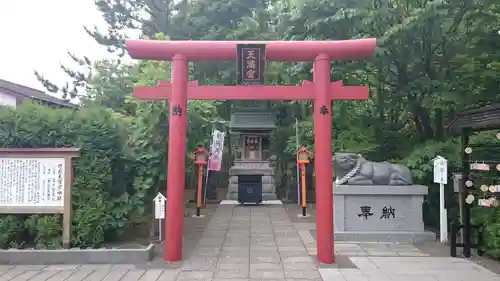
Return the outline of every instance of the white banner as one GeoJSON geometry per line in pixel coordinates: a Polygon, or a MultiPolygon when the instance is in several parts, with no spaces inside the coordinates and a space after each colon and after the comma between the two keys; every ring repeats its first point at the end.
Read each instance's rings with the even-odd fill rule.
{"type": "Polygon", "coordinates": [[[214,130],[212,137],[211,152],[210,160],[209,161],[208,170],[216,171],[220,171],[221,169],[222,160],[224,144],[225,133],[218,130],[214,130]]]}

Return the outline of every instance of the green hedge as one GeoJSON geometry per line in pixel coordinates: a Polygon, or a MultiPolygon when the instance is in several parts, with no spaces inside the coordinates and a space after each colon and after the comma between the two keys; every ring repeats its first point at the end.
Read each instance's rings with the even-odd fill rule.
{"type": "MultiPolygon", "coordinates": [[[[27,103],[17,108],[0,107],[0,146],[5,148],[74,147],[81,149],[81,156],[74,161],[75,176],[72,195],[74,212],[72,241],[74,247],[100,247],[104,242],[115,240],[123,231],[134,208],[129,196],[133,193],[133,164],[125,157],[124,148],[127,135],[125,130],[108,111],[102,108],[84,108],[77,110],[48,108],[40,105],[27,103]]],[[[1,216],[0,221],[0,247],[5,248],[32,245],[43,245],[50,248],[60,247],[61,241],[61,217],[51,215],[35,216],[1,216]]]]}

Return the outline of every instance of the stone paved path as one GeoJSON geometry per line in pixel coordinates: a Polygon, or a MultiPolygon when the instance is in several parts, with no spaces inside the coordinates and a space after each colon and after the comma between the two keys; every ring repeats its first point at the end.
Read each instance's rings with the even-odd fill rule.
{"type": "Polygon", "coordinates": [[[338,264],[334,266],[316,265],[315,260],[316,248],[311,229],[315,226],[311,223],[292,222],[282,206],[243,207],[227,205],[220,205],[194,249],[191,256],[177,268],[169,270],[168,266],[148,265],[76,265],[32,266],[0,266],[0,281],[14,280],[12,281],[28,280],[35,281],[58,280],[62,281],[101,280],[150,281],[154,280],[179,281],[243,281],[251,280],[268,281],[403,281],[411,280],[422,281],[468,281],[472,280],[491,281],[500,281],[500,277],[476,264],[462,259],[443,257],[430,257],[411,245],[403,244],[363,243],[337,243],[336,248],[338,264]]]}

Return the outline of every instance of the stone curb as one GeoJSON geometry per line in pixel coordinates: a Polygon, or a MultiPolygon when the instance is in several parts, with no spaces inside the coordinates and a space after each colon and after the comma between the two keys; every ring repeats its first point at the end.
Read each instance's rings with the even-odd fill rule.
{"type": "Polygon", "coordinates": [[[150,244],[148,247],[140,249],[89,249],[72,248],[72,249],[39,250],[35,249],[16,249],[0,250],[0,264],[21,265],[37,265],[41,264],[45,265],[56,264],[139,264],[148,262],[153,258],[154,252],[154,244],[150,244]]]}

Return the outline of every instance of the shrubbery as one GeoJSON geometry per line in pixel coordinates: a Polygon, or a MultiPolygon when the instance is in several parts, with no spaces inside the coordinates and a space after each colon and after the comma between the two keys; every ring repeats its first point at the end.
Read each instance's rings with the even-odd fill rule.
{"type": "MultiPolygon", "coordinates": [[[[76,110],[64,109],[55,109],[28,103],[14,109],[0,106],[0,147],[36,148],[41,147],[75,147],[81,149],[81,156],[74,161],[73,207],[74,211],[72,241],[74,247],[99,247],[105,241],[116,239],[123,231],[135,208],[143,208],[144,200],[131,197],[135,193],[133,160],[127,158],[125,150],[127,138],[126,127],[121,125],[106,109],[95,107],[76,110]]],[[[29,245],[43,245],[52,249],[60,246],[62,229],[60,216],[51,215],[13,216],[0,217],[0,247],[5,248],[29,245]]]]}
{"type": "MultiPolygon", "coordinates": [[[[460,171],[461,160],[460,151],[460,144],[457,138],[442,142],[429,142],[419,147],[416,147],[413,152],[404,159],[404,163],[412,170],[415,182],[429,186],[429,194],[426,198],[423,208],[425,225],[436,230],[439,229],[439,189],[438,184],[433,183],[433,171],[432,160],[436,155],[440,155],[448,159],[448,165],[449,178],[448,183],[445,187],[445,197],[447,203],[448,215],[449,220],[459,221],[459,216],[458,195],[453,192],[453,182],[451,179],[451,173],[460,171]]],[[[500,258],[500,208],[489,208],[474,206],[472,210],[472,224],[484,224],[484,239],[486,248],[489,253],[500,258]]],[[[492,178],[492,173],[471,171],[471,175],[475,185],[473,192],[476,198],[481,198],[481,193],[479,190],[479,184],[496,184],[497,177],[492,178]]],[[[476,144],[498,144],[495,135],[498,132],[491,132],[485,131],[472,136],[470,142],[476,144]]],[[[472,159],[496,160],[497,148],[491,147],[486,147],[482,149],[474,149],[472,159]]]]}

